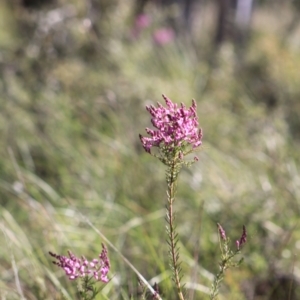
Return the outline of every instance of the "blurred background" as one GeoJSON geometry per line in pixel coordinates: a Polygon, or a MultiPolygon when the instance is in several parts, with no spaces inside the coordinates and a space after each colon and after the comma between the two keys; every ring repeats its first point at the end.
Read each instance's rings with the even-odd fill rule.
{"type": "MultiPolygon", "coordinates": [[[[1,0],[0,5],[0,182],[0,299],[64,299],[78,299],[75,283],[67,281],[62,271],[52,264],[48,251],[63,254],[69,249],[78,256],[83,255],[90,259],[96,257],[101,250],[102,239],[85,221],[81,214],[87,217],[135,266],[151,284],[158,283],[163,299],[177,299],[170,283],[164,219],[166,195],[165,168],[160,162],[144,152],[138,137],[150,123],[150,117],[144,106],[162,101],[161,94],[165,94],[174,101],[190,105],[193,97],[198,105],[199,123],[205,133],[198,163],[191,168],[183,170],[179,179],[176,209],[184,278],[190,299],[208,299],[207,291],[218,268],[220,253],[216,223],[220,222],[233,242],[241,236],[243,223],[248,229],[248,241],[243,251],[244,263],[240,268],[229,271],[222,286],[219,299],[300,299],[300,230],[299,226],[300,204],[300,0],[293,0],[151,0],[1,0]]],[[[116,253],[110,250],[112,280],[97,299],[140,299],[141,288],[134,273],[127,267],[116,253]]]]}

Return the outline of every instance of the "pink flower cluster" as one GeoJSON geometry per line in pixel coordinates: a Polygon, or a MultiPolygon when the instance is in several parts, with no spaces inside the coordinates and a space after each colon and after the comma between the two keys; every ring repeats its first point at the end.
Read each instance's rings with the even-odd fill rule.
{"type": "Polygon", "coordinates": [[[202,130],[198,128],[198,119],[196,111],[196,103],[193,99],[191,107],[187,109],[182,102],[179,107],[163,94],[163,96],[167,107],[163,107],[159,102],[156,108],[152,105],[145,107],[152,116],[151,120],[152,124],[157,130],[146,128],[146,132],[152,137],[144,137],[140,134],[140,139],[146,152],[150,153],[152,147],[157,147],[166,146],[171,151],[176,147],[188,144],[195,148],[202,144],[202,130]]]}
{"type": "Polygon", "coordinates": [[[83,256],[80,258],[76,257],[72,252],[68,251],[69,257],[64,256],[55,254],[51,252],[48,253],[53,257],[57,259],[57,261],[53,261],[54,264],[62,268],[65,272],[69,279],[72,280],[76,279],[79,277],[92,276],[95,280],[100,281],[107,283],[109,280],[107,276],[110,269],[110,264],[108,256],[107,248],[102,244],[102,251],[99,255],[99,259],[94,259],[90,262],[83,256]]]}

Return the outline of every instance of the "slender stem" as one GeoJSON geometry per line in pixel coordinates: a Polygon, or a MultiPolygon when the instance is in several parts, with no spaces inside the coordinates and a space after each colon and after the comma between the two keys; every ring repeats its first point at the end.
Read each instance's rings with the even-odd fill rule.
{"type": "Polygon", "coordinates": [[[216,276],[214,280],[212,291],[210,297],[211,300],[216,300],[218,294],[221,281],[223,280],[226,268],[226,264],[224,263],[222,263],[220,267],[220,271],[219,272],[216,276]]]}
{"type": "Polygon", "coordinates": [[[180,281],[180,267],[178,251],[176,248],[177,241],[176,240],[177,234],[175,230],[174,222],[173,203],[175,199],[176,185],[176,177],[175,164],[173,163],[168,171],[170,171],[168,180],[168,196],[167,215],[166,219],[168,223],[169,239],[170,239],[169,244],[170,248],[171,264],[173,268],[174,276],[174,280],[177,290],[178,295],[180,300],[184,300],[184,297],[180,281]]]}
{"type": "MultiPolygon", "coordinates": [[[[224,247],[226,252],[225,256],[223,257],[221,262],[220,264],[220,268],[219,272],[216,276],[214,280],[211,292],[210,298],[211,300],[215,300],[217,299],[218,291],[219,293],[220,284],[224,278],[225,274],[225,272],[230,266],[231,259],[238,253],[236,252],[231,254],[227,253],[229,252],[228,245],[225,243],[224,247]]],[[[232,267],[235,265],[231,265],[232,267]]]]}

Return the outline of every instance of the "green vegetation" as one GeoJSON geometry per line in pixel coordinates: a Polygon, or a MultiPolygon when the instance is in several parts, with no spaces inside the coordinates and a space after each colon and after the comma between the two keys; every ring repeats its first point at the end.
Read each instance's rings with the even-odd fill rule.
{"type": "MultiPolygon", "coordinates": [[[[78,0],[61,0],[57,10],[50,6],[34,10],[8,0],[0,3],[0,221],[0,294],[3,299],[61,299],[61,293],[68,299],[76,299],[76,284],[67,280],[62,272],[52,264],[48,251],[65,254],[69,248],[76,255],[84,254],[88,258],[95,257],[101,250],[102,239],[85,221],[85,215],[152,284],[158,283],[164,299],[176,299],[170,282],[164,217],[166,200],[164,167],[144,152],[138,136],[150,122],[144,105],[161,101],[162,92],[175,101],[190,105],[192,97],[197,101],[199,122],[204,134],[202,150],[199,154],[199,161],[190,169],[184,169],[180,174],[176,204],[178,231],[182,243],[180,247],[184,280],[189,288],[192,281],[199,285],[189,293],[196,299],[208,299],[202,288],[209,288],[218,269],[219,249],[217,223],[221,224],[233,241],[240,237],[242,225],[247,225],[248,242],[243,250],[244,262],[241,268],[227,272],[218,299],[246,299],[244,291],[264,281],[290,276],[287,291],[298,290],[300,238],[299,218],[300,212],[300,53],[296,31],[288,36],[275,14],[270,16],[262,7],[258,7],[253,23],[252,34],[242,52],[226,41],[217,52],[212,50],[211,41],[204,37],[194,40],[180,39],[161,47],[152,42],[150,28],[136,40],[130,36],[130,1],[99,1],[99,17],[95,19],[95,28],[89,26],[86,7],[78,0]]],[[[112,250],[109,249],[112,282],[104,286],[102,295],[98,299],[137,299],[138,285],[136,276],[112,250]]],[[[275,285],[258,299],[268,299],[275,285]]],[[[206,22],[201,30],[211,32],[211,27],[206,22]]],[[[287,19],[292,9],[284,7],[287,19]]],[[[160,14],[154,22],[160,22],[160,14]]]]}

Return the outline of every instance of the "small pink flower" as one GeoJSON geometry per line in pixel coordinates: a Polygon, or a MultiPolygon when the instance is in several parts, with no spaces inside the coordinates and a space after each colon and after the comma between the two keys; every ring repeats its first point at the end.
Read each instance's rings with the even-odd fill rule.
{"type": "Polygon", "coordinates": [[[236,243],[237,250],[240,250],[243,245],[247,242],[247,233],[246,228],[243,224],[243,230],[242,235],[240,239],[241,240],[237,240],[236,243]]]}
{"type": "Polygon", "coordinates": [[[157,30],[153,33],[153,39],[155,43],[156,44],[162,46],[170,43],[174,40],[175,36],[174,30],[170,28],[161,28],[157,30]]]}
{"type": "Polygon", "coordinates": [[[218,223],[217,225],[218,227],[219,234],[222,240],[226,241],[226,235],[225,231],[222,226],[218,223]]]}
{"type": "Polygon", "coordinates": [[[79,258],[75,256],[72,252],[68,251],[69,257],[55,254],[51,252],[48,253],[58,261],[53,261],[54,264],[62,268],[65,272],[69,279],[72,280],[76,279],[79,277],[84,277],[93,274],[93,277],[97,280],[99,280],[105,283],[109,282],[107,275],[110,269],[110,264],[106,247],[102,243],[102,251],[99,255],[100,260],[94,259],[90,262],[83,257],[79,258]],[[101,274],[99,278],[99,273],[101,274]]]}

